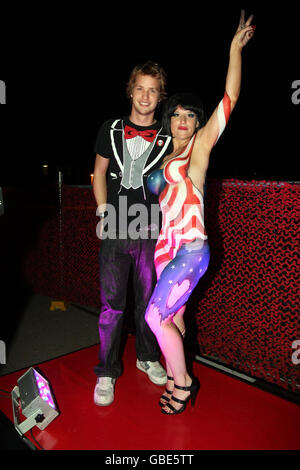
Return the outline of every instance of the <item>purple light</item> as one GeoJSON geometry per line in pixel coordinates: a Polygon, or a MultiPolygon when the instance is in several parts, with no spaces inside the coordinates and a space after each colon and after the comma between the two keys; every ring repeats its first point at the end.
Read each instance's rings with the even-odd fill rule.
{"type": "Polygon", "coordinates": [[[42,399],[48,403],[52,408],[55,408],[55,406],[49,386],[48,382],[36,371],[33,369],[39,391],[39,393],[42,399]]]}

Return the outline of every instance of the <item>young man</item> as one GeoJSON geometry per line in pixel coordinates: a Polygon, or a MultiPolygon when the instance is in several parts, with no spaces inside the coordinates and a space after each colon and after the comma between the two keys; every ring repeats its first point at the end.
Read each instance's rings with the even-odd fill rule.
{"type": "Polygon", "coordinates": [[[101,306],[99,318],[99,334],[100,338],[99,363],[94,369],[98,378],[94,392],[94,402],[98,405],[106,406],[114,401],[114,388],[116,380],[121,374],[121,365],[119,359],[120,341],[126,302],[128,278],[131,269],[133,273],[135,304],[134,316],[136,331],[137,368],[146,373],[152,382],[159,385],[166,384],[166,373],[158,361],[160,353],[156,339],[144,319],[145,311],[156,281],[154,262],[154,251],[159,229],[158,217],[153,218],[153,214],[158,214],[158,200],[147,190],[146,176],[158,166],[166,153],[171,151],[171,137],[166,135],[161,126],[155,119],[155,111],[158,105],[165,97],[165,74],[162,68],[151,62],[133,68],[127,88],[127,94],[131,101],[131,112],[129,117],[109,120],[102,125],[99,131],[95,147],[96,157],[94,172],[93,189],[98,208],[96,213],[100,218],[100,228],[97,232],[101,239],[99,260],[100,264],[100,288],[101,306]],[[136,218],[138,210],[143,213],[143,217],[136,218]]]}

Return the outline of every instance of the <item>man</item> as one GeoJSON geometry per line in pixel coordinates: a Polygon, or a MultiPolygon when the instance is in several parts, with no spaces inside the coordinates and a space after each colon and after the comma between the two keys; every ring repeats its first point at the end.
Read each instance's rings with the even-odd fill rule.
{"type": "Polygon", "coordinates": [[[146,175],[159,166],[164,155],[170,152],[171,138],[164,133],[159,122],[155,121],[155,111],[158,105],[165,97],[165,74],[162,68],[151,62],[133,68],[127,88],[127,95],[131,102],[131,113],[128,117],[106,121],[100,128],[95,146],[96,158],[94,172],[93,189],[98,208],[97,213],[101,220],[98,234],[101,238],[100,253],[100,288],[101,306],[99,318],[99,334],[100,338],[99,363],[94,369],[98,378],[94,392],[94,401],[97,405],[106,406],[114,401],[114,388],[116,380],[121,374],[119,355],[120,343],[127,292],[128,276],[132,269],[133,273],[135,304],[134,315],[136,330],[136,338],[137,368],[146,373],[152,382],[163,386],[167,380],[165,371],[159,363],[160,351],[154,335],[144,320],[145,311],[156,281],[156,275],[153,261],[159,222],[153,224],[153,207],[158,208],[158,201],[148,190],[146,183],[146,175]],[[137,206],[144,216],[136,221],[137,206]]]}

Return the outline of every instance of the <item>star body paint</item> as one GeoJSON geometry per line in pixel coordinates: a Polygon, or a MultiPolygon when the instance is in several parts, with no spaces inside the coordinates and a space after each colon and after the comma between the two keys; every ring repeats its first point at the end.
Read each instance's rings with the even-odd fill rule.
{"type": "Polygon", "coordinates": [[[205,273],[208,267],[210,256],[209,246],[207,241],[197,240],[192,243],[182,245],[175,258],[169,262],[163,270],[150,300],[146,315],[146,319],[155,310],[159,314],[161,322],[174,315],[187,301],[193,290],[198,283],[200,279],[205,273]]]}

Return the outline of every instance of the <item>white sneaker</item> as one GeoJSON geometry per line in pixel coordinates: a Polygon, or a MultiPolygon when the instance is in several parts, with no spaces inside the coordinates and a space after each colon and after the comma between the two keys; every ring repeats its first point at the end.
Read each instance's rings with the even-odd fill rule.
{"type": "Polygon", "coordinates": [[[136,367],[140,370],[146,373],[151,381],[155,384],[159,385],[163,385],[166,384],[167,380],[167,376],[166,372],[159,362],[157,361],[153,362],[149,361],[141,361],[137,359],[136,363],[136,367]]]}
{"type": "Polygon", "coordinates": [[[111,404],[114,400],[114,388],[116,380],[116,379],[109,377],[99,377],[97,380],[96,385],[94,391],[94,403],[99,406],[107,406],[111,404]]]}

